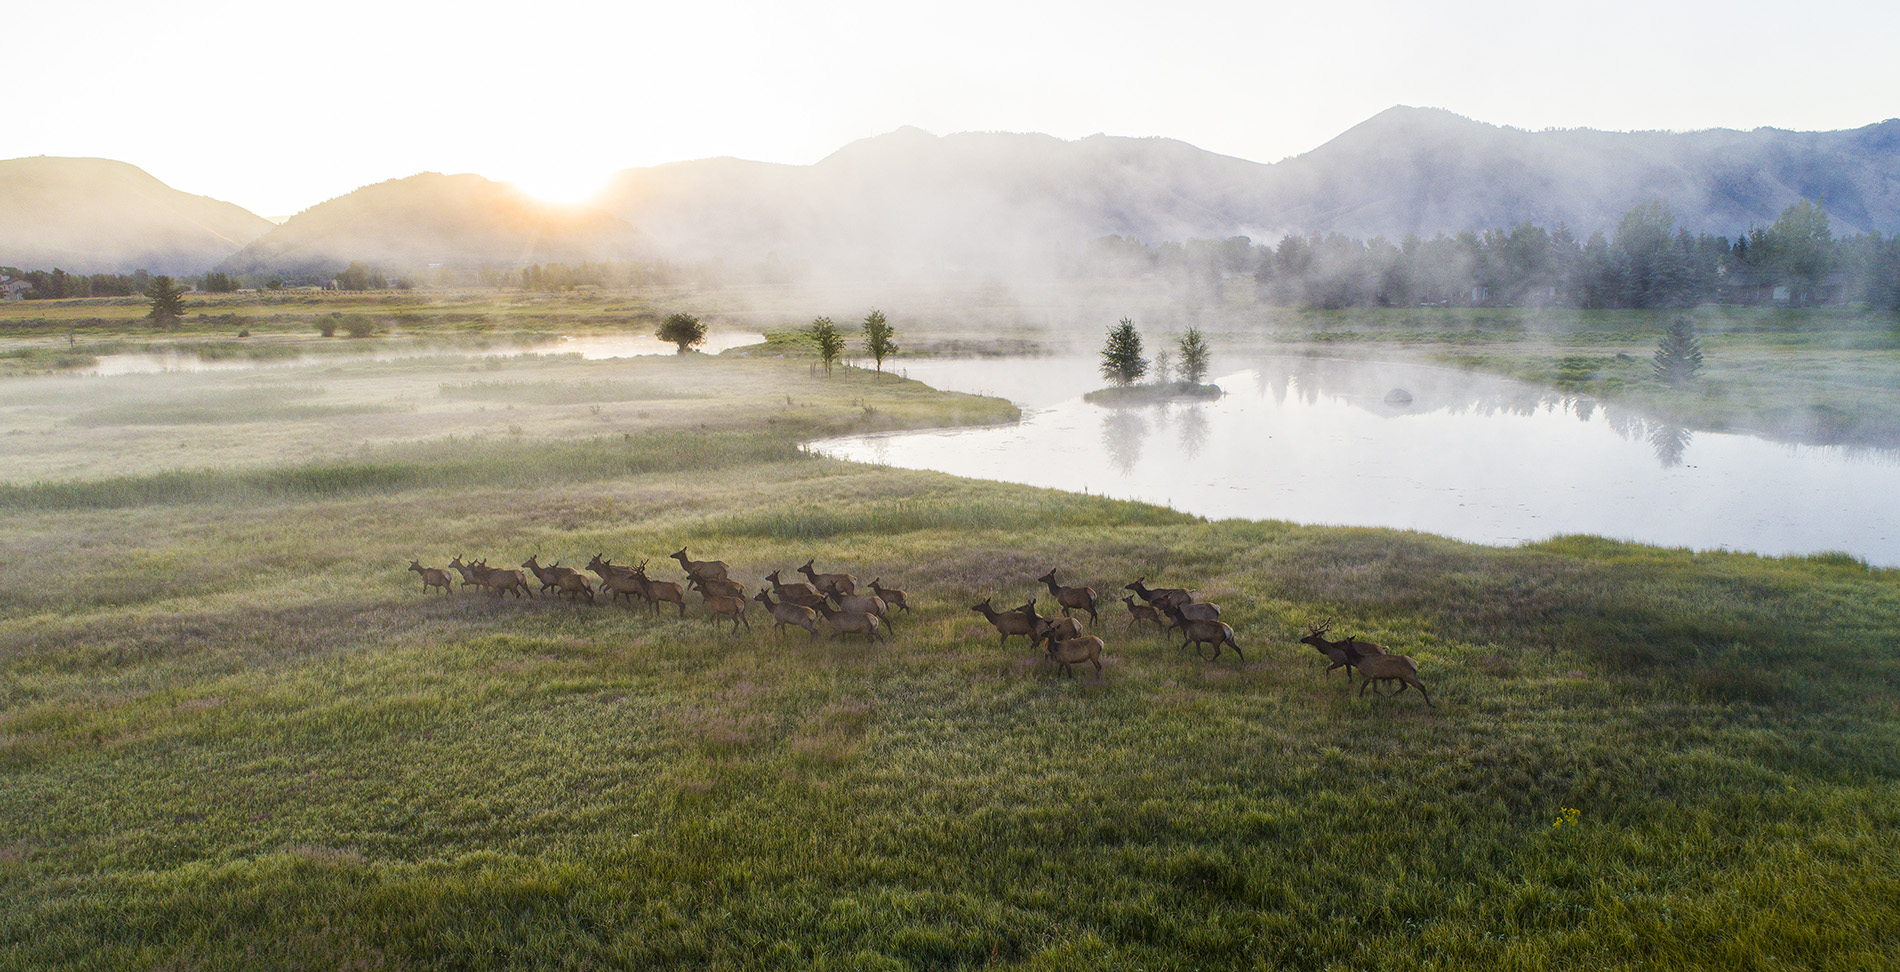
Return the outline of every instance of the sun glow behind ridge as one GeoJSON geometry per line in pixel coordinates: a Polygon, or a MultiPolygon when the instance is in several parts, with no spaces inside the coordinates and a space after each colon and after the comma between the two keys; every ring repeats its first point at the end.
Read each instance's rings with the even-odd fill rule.
{"type": "Polygon", "coordinates": [[[588,171],[557,167],[552,167],[540,172],[518,172],[503,180],[538,201],[565,206],[586,204],[607,186],[608,175],[598,171],[588,171]]]}

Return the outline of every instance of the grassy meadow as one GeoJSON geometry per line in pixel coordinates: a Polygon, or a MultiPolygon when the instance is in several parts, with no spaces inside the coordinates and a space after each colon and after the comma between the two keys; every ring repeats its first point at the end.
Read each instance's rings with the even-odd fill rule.
{"type": "MultiPolygon", "coordinates": [[[[483,358],[447,353],[388,361],[345,359],[276,369],[95,377],[39,373],[0,379],[0,969],[1028,968],[1887,970],[1900,943],[1900,574],[1836,555],[1781,559],[1660,549],[1577,536],[1503,550],[1399,531],[1204,520],[1155,506],[815,458],[797,447],[815,434],[1011,420],[1008,402],[937,392],[901,378],[758,354],[625,359],[483,358]],[[424,594],[410,559],[582,564],[597,552],[677,581],[681,547],[753,586],[806,562],[909,591],[889,645],[776,635],[756,602],[738,634],[719,633],[697,602],[681,618],[618,605],[424,594]],[[1016,639],[1003,646],[970,604],[1051,600],[1034,579],[1049,568],[1103,592],[1104,673],[1065,678],[1016,639]],[[1128,630],[1119,588],[1140,576],[1217,600],[1247,654],[1205,662],[1170,639],[1128,630]],[[1319,620],[1414,657],[1433,699],[1357,697],[1299,637],[1319,620]]],[[[1262,345],[1364,349],[1403,344],[1403,321],[1367,317],[1257,338],[1262,345]]],[[[1484,367],[1530,374],[1529,339],[1483,341],[1484,367]]],[[[252,336],[311,343],[307,323],[260,316],[252,336]]],[[[68,331],[18,321],[12,348],[66,344],[68,331]]],[[[1574,354],[1649,343],[1633,326],[1574,354]]],[[[1027,311],[1004,340],[1050,344],[1027,311]]],[[[770,314],[708,311],[764,330],[770,314]]],[[[100,323],[98,342],[144,340],[100,323]]],[[[962,339],[922,326],[919,344],[962,339]]]]}

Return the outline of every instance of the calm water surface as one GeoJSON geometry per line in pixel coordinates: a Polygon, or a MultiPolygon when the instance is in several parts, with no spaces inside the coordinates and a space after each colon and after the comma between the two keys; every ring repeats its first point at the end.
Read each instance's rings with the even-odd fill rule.
{"type": "Polygon", "coordinates": [[[1692,432],[1607,405],[1501,379],[1421,366],[1305,359],[1264,359],[1215,379],[1228,394],[1219,399],[1105,408],[1081,401],[1082,393],[1102,385],[1092,358],[908,362],[904,372],[935,387],[1000,395],[1024,406],[1024,421],[1004,427],[850,437],[813,442],[812,449],[830,456],[1161,503],[1198,515],[1415,529],[1487,544],[1511,544],[1582,532],[1658,545],[1780,554],[1845,551],[1880,566],[1900,566],[1900,531],[1893,520],[1900,491],[1900,454],[1890,450],[1786,444],[1743,434],[1692,432]],[[1409,405],[1387,400],[1394,388],[1410,393],[1409,405]]]}

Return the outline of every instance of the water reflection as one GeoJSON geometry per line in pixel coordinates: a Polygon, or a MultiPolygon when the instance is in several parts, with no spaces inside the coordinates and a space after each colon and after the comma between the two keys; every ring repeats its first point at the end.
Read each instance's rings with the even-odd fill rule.
{"type": "MultiPolygon", "coordinates": [[[[1442,368],[1312,359],[1262,359],[1214,379],[1229,393],[1219,400],[1163,402],[1105,410],[1083,402],[1080,394],[1098,384],[1092,360],[1038,359],[1023,422],[1009,428],[856,437],[812,444],[818,452],[891,464],[1157,502],[1196,514],[1419,529],[1485,543],[1516,543],[1560,534],[1587,533],[1667,545],[1790,553],[1844,550],[1880,565],[1900,565],[1900,527],[1891,518],[1887,497],[1900,492],[1900,464],[1894,451],[1786,444],[1738,434],[1692,431],[1608,404],[1550,389],[1442,368]],[[1386,397],[1396,388],[1411,393],[1410,405],[1386,397]]],[[[1004,368],[985,362],[929,362],[911,375],[943,389],[995,388],[1004,368]]]]}
{"type": "Polygon", "coordinates": [[[1682,464],[1685,452],[1693,436],[1691,431],[1681,426],[1668,423],[1657,422],[1651,424],[1647,436],[1657,459],[1665,469],[1676,467],[1682,464]]]}
{"type": "Polygon", "coordinates": [[[1114,468],[1124,475],[1132,473],[1141,458],[1143,442],[1149,434],[1149,425],[1138,411],[1132,408],[1109,408],[1102,415],[1100,438],[1102,447],[1114,468]]]}
{"type": "Polygon", "coordinates": [[[1209,425],[1202,404],[1191,404],[1184,407],[1179,427],[1178,437],[1188,458],[1198,458],[1208,435],[1209,425]]]}

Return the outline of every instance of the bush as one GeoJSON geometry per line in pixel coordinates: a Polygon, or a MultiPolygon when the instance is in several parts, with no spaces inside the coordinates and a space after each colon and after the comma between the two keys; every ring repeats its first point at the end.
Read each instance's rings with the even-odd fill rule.
{"type": "Polygon", "coordinates": [[[369,317],[362,315],[348,315],[342,319],[342,328],[349,338],[365,338],[373,336],[377,331],[376,323],[369,317]]]}

